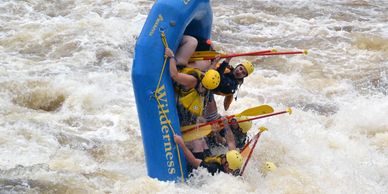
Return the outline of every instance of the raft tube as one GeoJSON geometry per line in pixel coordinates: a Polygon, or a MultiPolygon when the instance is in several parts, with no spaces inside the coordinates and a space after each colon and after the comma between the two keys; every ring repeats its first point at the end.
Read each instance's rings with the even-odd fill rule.
{"type": "Polygon", "coordinates": [[[157,0],[150,12],[136,43],[132,73],[132,79],[141,130],[148,176],[164,181],[184,181],[187,177],[187,169],[186,160],[182,151],[173,140],[173,133],[181,135],[180,128],[179,119],[176,106],[176,101],[172,82],[169,71],[168,60],[164,69],[164,57],[165,47],[161,37],[162,31],[165,35],[168,45],[175,53],[184,34],[206,39],[210,38],[211,32],[212,20],[213,16],[209,0],[157,0]],[[159,88],[158,85],[160,79],[159,88]]]}

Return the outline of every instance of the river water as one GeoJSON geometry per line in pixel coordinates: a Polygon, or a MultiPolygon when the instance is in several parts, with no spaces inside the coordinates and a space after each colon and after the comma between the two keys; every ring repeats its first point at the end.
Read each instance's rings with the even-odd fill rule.
{"type": "MultiPolygon", "coordinates": [[[[212,38],[217,49],[228,53],[272,49],[283,51],[309,49],[309,55],[264,57],[251,57],[256,69],[252,76],[248,77],[238,93],[238,99],[226,113],[220,108],[221,114],[233,114],[255,105],[269,104],[279,111],[292,106],[293,115],[283,115],[255,121],[254,128],[265,125],[268,129],[261,138],[243,177],[235,177],[224,174],[211,176],[201,169],[187,184],[162,182],[147,177],[143,149],[131,79],[134,45],[154,0],[80,0],[50,1],[36,0],[14,1],[0,0],[0,193],[202,193],[388,193],[388,1],[346,0],[317,0],[309,1],[213,0],[214,22],[212,38]],[[277,164],[277,171],[266,174],[260,169],[266,160],[277,164]]],[[[216,97],[217,103],[222,108],[222,97],[216,97]]],[[[236,58],[231,61],[236,63],[242,59],[236,58]]],[[[256,128],[248,134],[256,133],[256,128]]]]}

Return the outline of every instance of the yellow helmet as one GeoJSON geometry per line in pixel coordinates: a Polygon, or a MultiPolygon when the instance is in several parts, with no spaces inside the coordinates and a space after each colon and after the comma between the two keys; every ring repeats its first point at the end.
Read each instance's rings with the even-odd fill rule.
{"type": "Polygon", "coordinates": [[[245,61],[242,63],[241,64],[246,70],[248,75],[246,76],[249,76],[252,72],[253,74],[254,68],[253,64],[249,61],[245,61]]]}
{"type": "Polygon", "coordinates": [[[210,90],[217,88],[220,83],[220,75],[216,70],[212,69],[211,69],[207,71],[201,81],[204,87],[210,90]]]}
{"type": "Polygon", "coordinates": [[[275,171],[277,168],[277,167],[274,163],[267,161],[267,163],[266,161],[262,167],[263,172],[266,173],[275,171]]]}
{"type": "Polygon", "coordinates": [[[239,152],[235,150],[231,150],[226,153],[226,159],[228,163],[230,169],[235,170],[240,169],[243,163],[243,158],[242,156],[239,152]]]}
{"type": "Polygon", "coordinates": [[[243,133],[246,133],[251,129],[252,125],[252,121],[248,121],[240,122],[239,121],[245,120],[249,118],[248,117],[242,116],[241,117],[237,117],[237,119],[239,126],[242,130],[243,133]]]}

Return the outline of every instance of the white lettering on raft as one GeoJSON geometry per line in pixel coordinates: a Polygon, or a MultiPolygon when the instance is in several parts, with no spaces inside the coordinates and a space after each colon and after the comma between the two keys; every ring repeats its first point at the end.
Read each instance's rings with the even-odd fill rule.
{"type": "Polygon", "coordinates": [[[164,20],[163,16],[160,14],[159,14],[153,26],[151,32],[150,30],[149,36],[152,36],[154,33],[156,29],[160,22],[164,20]]]}

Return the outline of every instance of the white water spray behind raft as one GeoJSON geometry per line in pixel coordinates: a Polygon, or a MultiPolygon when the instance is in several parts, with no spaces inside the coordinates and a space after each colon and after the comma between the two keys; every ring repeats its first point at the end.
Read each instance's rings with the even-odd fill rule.
{"type": "MultiPolygon", "coordinates": [[[[254,127],[265,126],[269,129],[261,137],[243,178],[220,174],[212,177],[203,170],[198,171],[188,184],[178,184],[161,182],[147,178],[140,132],[130,77],[134,44],[150,8],[155,1],[85,1],[50,2],[37,0],[33,1],[7,1],[0,4],[0,193],[388,193],[388,187],[388,70],[388,40],[387,3],[383,1],[213,1],[214,20],[213,41],[217,49],[230,53],[274,48],[280,50],[309,49],[310,54],[306,56],[252,57],[256,70],[245,82],[239,91],[238,99],[227,113],[222,110],[222,97],[216,99],[223,114],[238,113],[247,108],[264,103],[270,104],[277,110],[282,110],[289,106],[293,107],[294,112],[291,116],[283,115],[254,122],[254,127]],[[277,170],[264,176],[260,170],[264,161],[271,161],[278,166],[277,170]]],[[[235,58],[232,63],[237,62],[243,58],[235,58]]]]}

